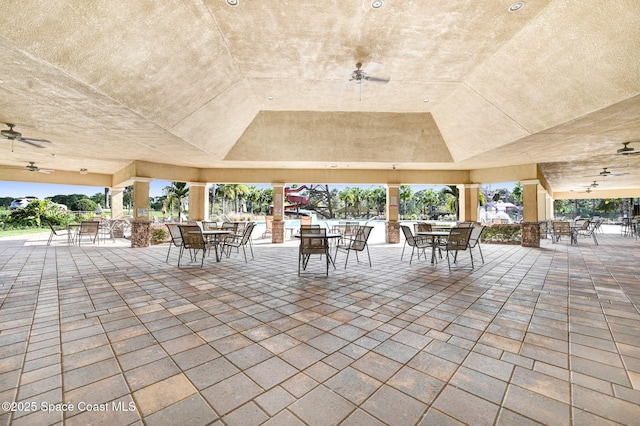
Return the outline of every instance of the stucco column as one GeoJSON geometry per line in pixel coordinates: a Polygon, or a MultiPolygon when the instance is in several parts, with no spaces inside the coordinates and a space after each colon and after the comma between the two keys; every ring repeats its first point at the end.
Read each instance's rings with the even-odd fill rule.
{"type": "Polygon", "coordinates": [[[523,188],[523,194],[522,198],[523,204],[523,222],[538,222],[538,192],[539,180],[535,179],[536,180],[528,180],[520,181],[523,188]]]}
{"type": "Polygon", "coordinates": [[[459,209],[459,221],[468,222],[477,222],[478,220],[479,192],[480,184],[462,184],[457,186],[459,193],[458,205],[459,209]]]}
{"type": "Polygon", "coordinates": [[[399,191],[400,185],[394,184],[388,184],[386,187],[386,217],[387,217],[385,237],[386,242],[392,244],[396,244],[400,242],[399,204],[399,191]]]}
{"type": "Polygon", "coordinates": [[[547,201],[547,193],[542,185],[538,185],[537,194],[538,216],[538,221],[546,220],[548,219],[547,212],[548,212],[547,201]]]}
{"type": "Polygon", "coordinates": [[[208,220],[209,216],[209,206],[208,193],[210,184],[199,182],[189,182],[189,220],[195,221],[208,220]]]}
{"type": "Polygon", "coordinates": [[[123,217],[124,213],[123,204],[123,197],[125,188],[119,187],[110,187],[111,197],[111,218],[114,219],[123,217]]]}
{"type": "Polygon", "coordinates": [[[133,190],[134,194],[134,220],[149,220],[149,186],[151,179],[147,178],[134,178],[133,190]]]}
{"type": "Polygon", "coordinates": [[[546,217],[549,221],[550,220],[554,219],[554,213],[555,215],[554,208],[554,200],[551,196],[551,195],[547,193],[546,198],[546,206],[547,212],[546,217]]]}
{"type": "Polygon", "coordinates": [[[273,183],[273,201],[274,203],[273,210],[272,243],[284,243],[285,233],[284,211],[285,187],[285,183],[273,183]]]}
{"type": "Polygon", "coordinates": [[[133,186],[134,198],[134,221],[132,222],[131,241],[131,247],[147,247],[151,245],[151,223],[149,219],[149,184],[152,179],[135,177],[133,186]]]}

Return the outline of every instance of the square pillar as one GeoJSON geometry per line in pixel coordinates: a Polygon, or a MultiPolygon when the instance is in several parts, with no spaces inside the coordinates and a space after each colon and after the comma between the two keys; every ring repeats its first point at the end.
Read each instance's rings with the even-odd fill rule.
{"type": "Polygon", "coordinates": [[[139,178],[135,177],[133,186],[134,198],[134,219],[132,223],[131,243],[131,247],[147,247],[151,245],[151,230],[149,216],[149,184],[152,179],[146,178],[139,178]]]}
{"type": "Polygon", "coordinates": [[[386,187],[386,215],[387,219],[385,237],[386,242],[390,244],[396,244],[400,242],[399,206],[399,191],[400,185],[396,184],[388,184],[386,187]]]}
{"type": "Polygon", "coordinates": [[[206,183],[198,182],[189,182],[189,220],[196,221],[208,220],[209,216],[209,206],[208,193],[210,185],[206,183]]]}
{"type": "Polygon", "coordinates": [[[134,178],[134,190],[133,188],[134,196],[134,220],[149,220],[149,184],[152,179],[146,178],[134,178]]]}
{"type": "Polygon", "coordinates": [[[121,187],[110,187],[111,197],[111,218],[114,219],[124,217],[123,200],[124,192],[125,188],[121,187]]]}
{"type": "Polygon", "coordinates": [[[284,208],[285,190],[284,192],[285,184],[283,183],[273,183],[273,203],[274,201],[273,210],[272,243],[284,243],[285,235],[284,208]]]}
{"type": "Polygon", "coordinates": [[[459,215],[458,220],[465,222],[478,222],[479,192],[480,184],[462,184],[457,186],[459,193],[458,205],[459,209],[459,215]]]}
{"type": "Polygon", "coordinates": [[[523,222],[539,222],[538,195],[539,180],[525,180],[520,182],[523,188],[523,194],[522,198],[523,204],[523,222]]]}

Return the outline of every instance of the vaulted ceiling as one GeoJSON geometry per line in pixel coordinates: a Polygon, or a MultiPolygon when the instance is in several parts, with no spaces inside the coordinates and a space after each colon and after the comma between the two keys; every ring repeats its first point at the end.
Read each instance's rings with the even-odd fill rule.
{"type": "Polygon", "coordinates": [[[640,151],[640,3],[636,0],[546,0],[526,1],[518,12],[509,11],[514,1],[358,0],[291,1],[269,0],[238,0],[234,7],[225,0],[165,0],[86,2],[68,0],[0,2],[0,121],[14,123],[23,136],[51,140],[41,148],[0,138],[0,169],[17,169],[30,161],[56,171],[87,169],[92,173],[112,175],[136,161],[200,168],[226,168],[466,170],[538,164],[552,191],[582,190],[596,179],[609,189],[640,189],[640,156],[615,155],[625,141],[640,151]],[[375,81],[349,81],[358,61],[375,81]],[[605,166],[616,176],[599,176],[605,166]]]}

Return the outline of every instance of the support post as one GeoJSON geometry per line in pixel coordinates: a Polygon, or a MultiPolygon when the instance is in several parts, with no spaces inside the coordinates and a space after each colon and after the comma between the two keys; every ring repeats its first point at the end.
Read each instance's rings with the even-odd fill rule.
{"type": "Polygon", "coordinates": [[[134,220],[132,223],[131,247],[147,247],[151,245],[151,225],[149,213],[149,184],[152,179],[146,178],[140,178],[136,177],[134,179],[134,220]]]}
{"type": "Polygon", "coordinates": [[[189,182],[189,220],[196,221],[208,220],[209,216],[209,206],[208,193],[210,184],[199,182],[189,182]]]}
{"type": "Polygon", "coordinates": [[[272,243],[284,243],[285,231],[284,213],[285,185],[284,183],[272,183],[273,189],[274,199],[272,231],[272,243]]]}
{"type": "Polygon", "coordinates": [[[386,187],[387,191],[386,206],[386,215],[387,219],[385,237],[386,242],[390,244],[396,244],[400,242],[399,204],[399,189],[400,185],[396,184],[388,184],[386,187]]]}

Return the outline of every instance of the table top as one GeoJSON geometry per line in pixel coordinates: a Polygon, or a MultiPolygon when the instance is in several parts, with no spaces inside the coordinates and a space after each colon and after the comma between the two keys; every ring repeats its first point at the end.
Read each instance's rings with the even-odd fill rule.
{"type": "MultiPolygon", "coordinates": [[[[317,234],[307,234],[305,235],[311,236],[315,238],[325,237],[326,238],[338,238],[342,237],[342,234],[336,233],[326,233],[325,235],[317,234]]],[[[300,238],[300,234],[295,234],[294,237],[299,238],[300,238]]]]}
{"type": "MultiPolygon", "coordinates": [[[[228,234],[232,234],[233,232],[234,231],[226,230],[204,230],[200,231],[202,234],[203,235],[211,235],[228,234]]],[[[189,233],[198,233],[198,231],[192,231],[189,233]]]]}
{"type": "Polygon", "coordinates": [[[426,236],[447,236],[451,233],[448,231],[420,231],[415,233],[417,234],[415,235],[426,236]]]}

